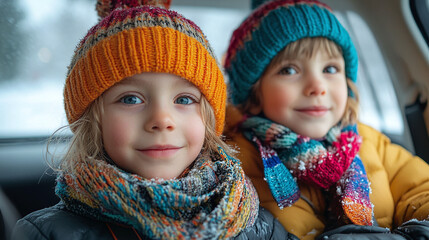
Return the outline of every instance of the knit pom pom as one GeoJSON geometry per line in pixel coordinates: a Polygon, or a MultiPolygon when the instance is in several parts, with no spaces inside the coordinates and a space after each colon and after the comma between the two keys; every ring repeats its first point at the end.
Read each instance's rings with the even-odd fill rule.
{"type": "Polygon", "coordinates": [[[147,5],[169,9],[171,2],[171,0],[97,0],[96,7],[96,9],[100,18],[103,18],[110,14],[112,11],[118,8],[122,8],[125,9],[147,5]]]}

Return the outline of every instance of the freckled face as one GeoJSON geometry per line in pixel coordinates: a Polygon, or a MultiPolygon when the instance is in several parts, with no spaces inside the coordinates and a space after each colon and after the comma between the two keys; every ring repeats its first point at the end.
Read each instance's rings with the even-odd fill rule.
{"type": "Polygon", "coordinates": [[[286,60],[268,70],[260,80],[261,84],[260,88],[262,101],[262,110],[266,117],[289,128],[298,134],[316,139],[324,137],[330,129],[339,122],[343,115],[346,107],[347,97],[347,87],[345,73],[345,66],[343,57],[331,57],[323,51],[319,51],[310,58],[299,58],[291,60],[286,60]]]}
{"type": "Polygon", "coordinates": [[[163,73],[142,73],[123,80],[109,89],[103,95],[103,103],[104,111],[102,115],[102,124],[103,142],[106,152],[117,165],[123,169],[149,179],[156,178],[171,179],[177,177],[196,159],[202,148],[205,136],[205,127],[202,120],[200,108],[201,91],[189,82],[175,75],[163,73]]]}

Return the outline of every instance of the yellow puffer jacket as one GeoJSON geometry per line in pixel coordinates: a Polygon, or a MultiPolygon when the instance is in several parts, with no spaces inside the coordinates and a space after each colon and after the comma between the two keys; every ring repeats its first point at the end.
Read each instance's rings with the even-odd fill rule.
{"type": "MultiPolygon", "coordinates": [[[[358,124],[358,131],[363,140],[359,153],[365,167],[372,190],[370,199],[374,206],[374,217],[380,227],[394,228],[411,219],[423,220],[429,218],[429,165],[419,158],[414,156],[403,148],[390,142],[388,138],[376,130],[363,124],[358,124]]],[[[251,179],[258,193],[262,207],[268,209],[283,225],[287,230],[302,239],[313,239],[324,231],[324,220],[323,213],[325,209],[325,201],[320,188],[300,185],[301,197],[293,206],[280,210],[272,196],[267,183],[264,181],[263,164],[259,153],[252,143],[245,138],[241,133],[235,131],[235,127],[241,119],[241,113],[230,105],[227,110],[227,126],[225,134],[229,145],[236,146],[239,152],[237,156],[242,162],[242,166],[245,172],[251,179]]]]}

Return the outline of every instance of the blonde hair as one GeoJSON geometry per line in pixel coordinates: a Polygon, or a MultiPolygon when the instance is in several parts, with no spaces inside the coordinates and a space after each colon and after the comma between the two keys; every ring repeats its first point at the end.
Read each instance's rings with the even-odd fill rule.
{"type": "MultiPolygon", "coordinates": [[[[274,67],[284,60],[287,59],[295,59],[299,56],[301,57],[310,58],[318,51],[324,51],[331,57],[335,57],[342,56],[342,51],[340,47],[332,41],[326,38],[320,37],[315,38],[304,38],[291,43],[288,45],[281,51],[277,54],[266,68],[262,76],[270,69],[274,67]]],[[[344,126],[357,123],[359,103],[359,98],[357,88],[355,84],[347,77],[348,97],[344,114],[341,120],[341,125],[344,126]]],[[[255,109],[261,108],[260,80],[262,77],[252,86],[250,95],[246,102],[238,106],[238,109],[244,114],[249,113],[254,114],[252,110],[255,109]]]]}
{"type": "MultiPolygon", "coordinates": [[[[64,171],[73,173],[77,164],[84,164],[92,159],[97,159],[112,163],[112,161],[105,152],[102,139],[101,118],[103,111],[103,96],[99,96],[89,107],[77,121],[56,131],[48,140],[47,153],[51,155],[51,161],[47,163],[56,171],[64,171]],[[55,137],[58,132],[68,127],[73,131],[73,135],[71,139],[67,150],[64,156],[60,157],[60,161],[55,165],[55,160],[58,156],[49,152],[49,147],[52,143],[56,143],[64,141],[64,137],[55,137]]],[[[214,111],[207,99],[202,95],[200,102],[200,109],[203,123],[206,127],[205,132],[205,137],[201,153],[201,156],[208,157],[218,153],[218,146],[222,147],[227,154],[232,155],[230,148],[216,133],[216,123],[214,111]]]]}
{"type": "Polygon", "coordinates": [[[77,166],[75,165],[84,164],[91,159],[101,159],[109,161],[104,151],[102,140],[101,122],[101,118],[103,111],[103,102],[102,95],[93,102],[79,119],[71,124],[63,127],[58,130],[52,135],[48,141],[47,149],[47,153],[52,156],[51,160],[49,163],[52,168],[57,171],[64,171],[73,173],[77,166]],[[56,137],[58,133],[66,128],[70,128],[74,134],[69,141],[68,148],[64,155],[60,157],[56,154],[50,154],[50,145],[57,142],[65,141],[63,136],[56,137]],[[60,158],[60,162],[56,164],[55,163],[56,158],[60,158]]]}

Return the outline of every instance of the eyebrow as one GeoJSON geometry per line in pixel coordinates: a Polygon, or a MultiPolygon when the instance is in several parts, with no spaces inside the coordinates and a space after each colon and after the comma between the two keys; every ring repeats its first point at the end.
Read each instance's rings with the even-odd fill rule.
{"type": "MultiPolygon", "coordinates": [[[[131,76],[126,78],[125,78],[114,85],[125,85],[134,84],[138,84],[139,80],[140,79],[136,79],[131,76]],[[125,80],[127,81],[124,81],[125,80]]],[[[184,80],[184,84],[185,83],[187,87],[194,87],[198,89],[201,92],[198,87],[194,84],[192,83],[188,80],[184,78],[179,76],[180,78],[180,79],[184,80]]],[[[175,88],[176,86],[182,83],[182,81],[176,81],[174,85],[175,88]]]]}
{"type": "MultiPolygon", "coordinates": [[[[196,87],[198,90],[198,87],[194,84],[192,83],[188,80],[182,77],[179,77],[187,83],[185,84],[191,87],[196,87]]],[[[179,83],[178,81],[177,84],[179,83]]]]}
{"type": "Polygon", "coordinates": [[[138,81],[138,80],[131,77],[127,77],[123,79],[115,84],[116,85],[128,85],[130,83],[137,83],[138,81]]]}

